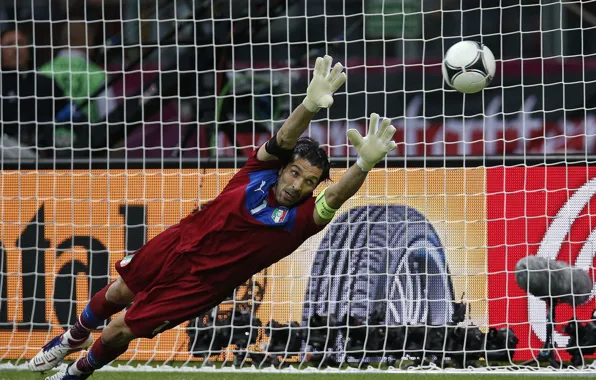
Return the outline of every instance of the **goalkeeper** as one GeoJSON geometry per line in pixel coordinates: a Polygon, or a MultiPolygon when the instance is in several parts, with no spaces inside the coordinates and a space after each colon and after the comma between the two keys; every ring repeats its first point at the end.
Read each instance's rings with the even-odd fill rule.
{"type": "Polygon", "coordinates": [[[371,114],[368,135],[364,138],[355,130],[348,130],[348,137],[359,153],[357,163],[350,168],[338,182],[326,188],[315,198],[312,193],[320,183],[328,179],[330,164],[324,150],[311,138],[300,138],[317,111],[332,106],[332,95],[347,79],[339,62],[331,69],[332,57],[326,56],[315,61],[314,76],[307,89],[307,95],[302,104],[296,108],[275,136],[253,153],[245,165],[230,181],[220,194],[202,210],[194,212],[151,240],[134,254],[127,256],[115,266],[121,277],[93,296],[74,326],[45,345],[29,363],[31,371],[46,371],[59,365],[68,354],[88,347],[91,343],[91,331],[132,302],[132,306],[111,321],[84,357],[47,379],[54,380],[86,379],[95,370],[109,363],[124,353],[134,338],[151,338],[214,307],[222,301],[237,287],[253,275],[295,251],[304,241],[324,228],[339,207],[358,191],[370,170],[396,146],[393,137],[395,130],[388,119],[384,119],[377,130],[378,115],[371,114]]]}

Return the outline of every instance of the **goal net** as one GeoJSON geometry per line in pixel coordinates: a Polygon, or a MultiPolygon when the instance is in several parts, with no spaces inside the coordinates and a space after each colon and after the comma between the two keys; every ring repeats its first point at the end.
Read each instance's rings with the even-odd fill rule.
{"type": "MultiPolygon", "coordinates": [[[[139,339],[107,370],[224,370],[228,369],[403,370],[410,368],[458,369],[476,371],[539,368],[590,370],[596,346],[596,303],[588,294],[581,306],[550,297],[555,281],[540,284],[546,291],[539,299],[516,281],[515,265],[526,255],[561,261],[593,275],[596,174],[596,69],[596,2],[546,1],[285,0],[85,1],[18,0],[0,3],[1,100],[0,247],[0,368],[23,368],[45,343],[72,325],[93,294],[118,277],[114,265],[196,208],[214,200],[256,147],[267,141],[303,99],[316,57],[328,54],[345,65],[348,81],[335,95],[332,108],[318,112],[306,133],[323,144],[333,163],[331,181],[336,183],[357,156],[345,139],[348,127],[364,131],[371,112],[392,118],[398,147],[372,171],[360,191],[339,210],[333,222],[291,255],[251,278],[217,307],[151,339],[139,339]],[[440,71],[444,51],[461,39],[483,42],[497,57],[497,74],[488,88],[478,94],[463,95],[445,85],[440,71]]],[[[97,340],[105,323],[93,334],[97,340]]]]}

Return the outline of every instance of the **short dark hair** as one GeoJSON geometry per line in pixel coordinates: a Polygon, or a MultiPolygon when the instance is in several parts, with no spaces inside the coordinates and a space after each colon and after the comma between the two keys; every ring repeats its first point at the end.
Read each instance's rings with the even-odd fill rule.
{"type": "Polygon", "coordinates": [[[330,163],[326,151],[320,147],[317,141],[309,137],[300,137],[297,141],[292,153],[292,159],[291,163],[300,158],[307,160],[312,165],[321,169],[322,169],[322,173],[319,179],[319,183],[329,179],[330,177],[330,163]]]}

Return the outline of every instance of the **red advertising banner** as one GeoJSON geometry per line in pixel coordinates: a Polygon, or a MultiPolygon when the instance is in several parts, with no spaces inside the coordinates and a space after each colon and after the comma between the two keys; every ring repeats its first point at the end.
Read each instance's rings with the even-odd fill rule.
{"type": "MultiPolygon", "coordinates": [[[[395,140],[397,144],[397,149],[389,153],[389,157],[433,155],[490,155],[515,154],[592,153],[596,152],[596,118],[590,115],[584,119],[564,119],[546,122],[540,119],[525,117],[504,121],[499,117],[490,117],[465,121],[449,119],[445,122],[430,122],[420,119],[407,120],[407,125],[399,119],[394,122],[396,129],[395,140]]],[[[346,129],[353,128],[365,133],[365,121],[333,121],[329,122],[313,122],[307,134],[316,139],[326,146],[329,155],[334,157],[357,156],[356,150],[352,147],[348,148],[346,137],[346,129]]],[[[271,137],[270,133],[258,133],[250,132],[237,132],[233,138],[221,131],[217,139],[220,157],[235,157],[239,152],[247,157],[253,149],[266,141],[271,137]],[[229,148],[235,146],[242,147],[239,151],[229,148]]],[[[206,147],[207,141],[203,141],[206,147]]]]}
{"type": "MultiPolygon", "coordinates": [[[[520,360],[531,359],[543,344],[546,334],[546,320],[547,312],[545,302],[531,296],[517,285],[513,271],[518,260],[528,255],[535,255],[564,261],[585,269],[594,277],[593,268],[596,245],[596,233],[592,233],[596,225],[596,167],[581,167],[491,168],[487,170],[487,217],[489,321],[491,325],[512,327],[520,341],[515,359],[520,360]]],[[[568,305],[558,305],[556,309],[556,325],[554,340],[558,347],[565,347],[569,338],[560,330],[570,319],[589,320],[596,302],[592,299],[574,310],[568,305]]],[[[564,358],[568,357],[562,348],[560,352],[564,358]]]]}

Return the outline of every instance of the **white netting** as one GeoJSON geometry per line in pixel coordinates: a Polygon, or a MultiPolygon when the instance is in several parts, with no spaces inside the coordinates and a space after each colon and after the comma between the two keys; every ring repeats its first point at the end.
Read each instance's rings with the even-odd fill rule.
{"type": "Polygon", "coordinates": [[[18,0],[0,2],[1,54],[1,153],[0,360],[24,364],[44,343],[71,325],[92,295],[118,276],[113,265],[195,208],[216,197],[251,152],[270,137],[303,99],[316,57],[328,54],[345,65],[348,81],[334,96],[334,106],[317,114],[307,133],[322,143],[333,160],[332,181],[337,182],[357,152],[346,143],[347,128],[363,129],[371,111],[395,119],[397,149],[374,171],[357,195],[341,208],[333,223],[292,255],[253,277],[218,309],[149,340],[135,340],[121,359],[127,365],[174,365],[191,370],[209,360],[242,366],[334,367],[455,367],[481,364],[498,370],[533,358],[557,367],[560,359],[579,367],[594,352],[596,324],[592,322],[593,299],[581,306],[557,305],[553,338],[560,350],[538,353],[550,333],[545,303],[517,286],[513,269],[520,258],[536,254],[564,261],[591,272],[593,261],[593,184],[596,143],[595,103],[596,1],[579,1],[251,0],[122,1],[18,0]],[[484,92],[465,96],[444,86],[440,63],[447,48],[463,38],[487,44],[497,58],[497,76],[484,92]]]}

